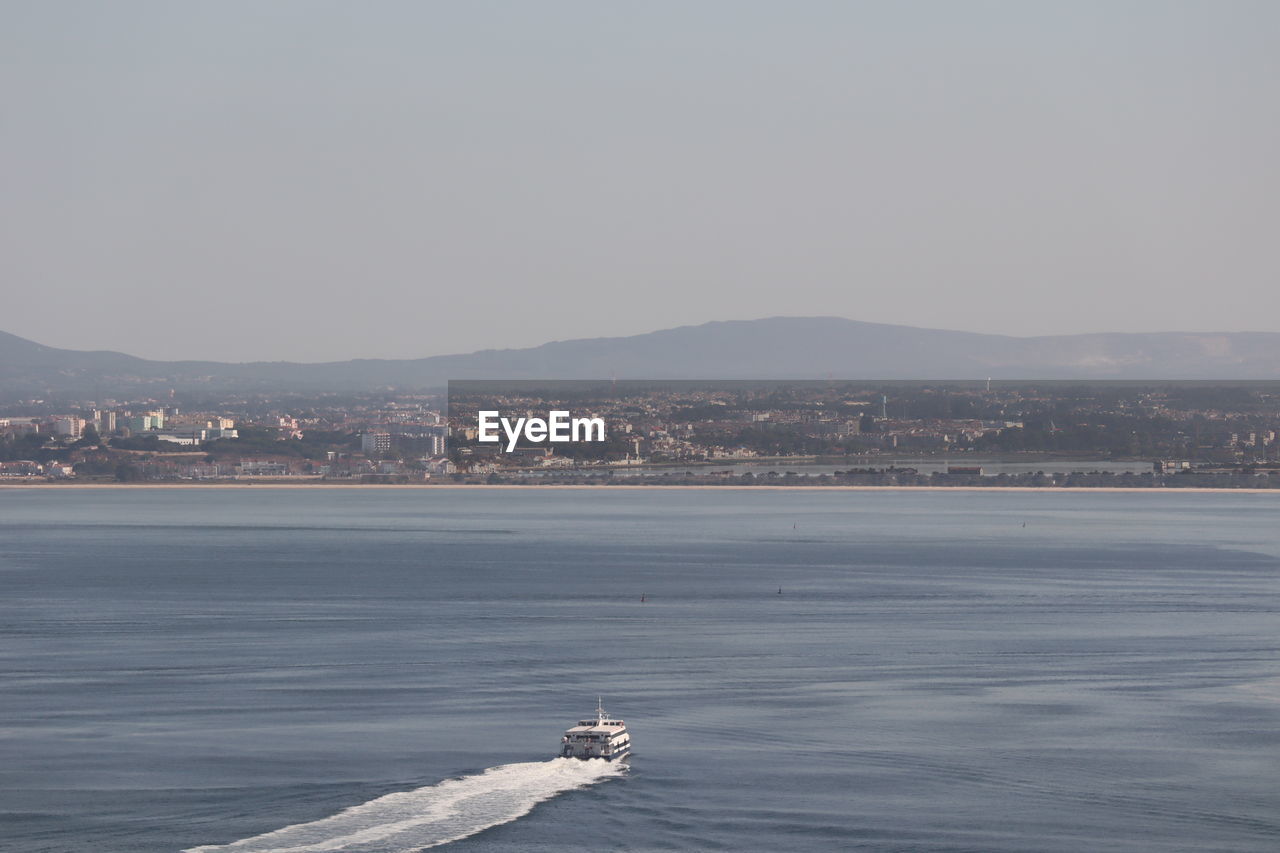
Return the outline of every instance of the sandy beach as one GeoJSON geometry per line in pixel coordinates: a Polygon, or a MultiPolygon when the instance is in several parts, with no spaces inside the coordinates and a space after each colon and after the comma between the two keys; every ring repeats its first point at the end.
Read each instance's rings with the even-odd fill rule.
{"type": "Polygon", "coordinates": [[[71,484],[50,483],[0,484],[0,491],[43,490],[190,489],[253,489],[257,490],[312,489],[385,490],[612,490],[639,491],[666,490],[805,491],[942,492],[1112,493],[1183,494],[1223,493],[1228,494],[1267,494],[1280,496],[1280,489],[1229,488],[1047,487],[1012,486],[866,486],[844,485],[694,485],[544,484],[529,485],[511,484],[393,484],[377,483],[361,484],[247,481],[220,483],[98,483],[71,484]]]}

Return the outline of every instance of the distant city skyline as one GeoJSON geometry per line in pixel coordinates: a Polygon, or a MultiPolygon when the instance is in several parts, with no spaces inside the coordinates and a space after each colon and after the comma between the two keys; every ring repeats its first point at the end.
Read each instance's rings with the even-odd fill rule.
{"type": "Polygon", "coordinates": [[[900,3],[368,3],[36,4],[0,0],[0,183],[1,329],[52,347],[116,350],[151,359],[331,361],[355,358],[410,358],[649,332],[712,321],[807,315],[1015,336],[1088,333],[1280,331],[1280,260],[1272,247],[1279,191],[1280,5],[1262,2],[900,3]]]}

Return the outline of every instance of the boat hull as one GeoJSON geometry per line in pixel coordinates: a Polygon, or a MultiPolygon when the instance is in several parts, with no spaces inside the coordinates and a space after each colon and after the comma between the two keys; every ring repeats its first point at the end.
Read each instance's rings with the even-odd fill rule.
{"type": "Polygon", "coordinates": [[[562,754],[556,757],[568,758],[585,761],[590,760],[621,761],[625,760],[630,757],[631,753],[629,750],[622,753],[611,755],[568,755],[562,754]]]}
{"type": "Polygon", "coordinates": [[[594,761],[598,760],[609,761],[625,761],[632,756],[629,748],[627,752],[618,753],[617,756],[560,756],[563,758],[576,758],[580,761],[594,761]]]}
{"type": "Polygon", "coordinates": [[[631,749],[623,752],[611,755],[560,755],[559,757],[586,761],[587,760],[603,760],[613,762],[617,762],[624,761],[631,756],[631,749]]]}

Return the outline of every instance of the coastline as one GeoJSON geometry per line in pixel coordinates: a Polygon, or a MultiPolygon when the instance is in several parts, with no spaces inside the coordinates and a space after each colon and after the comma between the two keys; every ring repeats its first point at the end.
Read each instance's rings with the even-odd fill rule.
{"type": "Polygon", "coordinates": [[[1182,488],[1011,486],[870,486],[848,485],[687,485],[665,484],[640,485],[600,484],[500,484],[352,483],[289,483],[256,481],[227,483],[93,483],[71,484],[52,483],[0,484],[0,493],[34,489],[49,490],[184,489],[229,489],[284,490],[288,489],[373,490],[618,490],[637,492],[660,490],[770,491],[883,492],[966,492],[1175,494],[1184,493],[1269,494],[1280,495],[1280,489],[1186,487],[1182,488]]]}

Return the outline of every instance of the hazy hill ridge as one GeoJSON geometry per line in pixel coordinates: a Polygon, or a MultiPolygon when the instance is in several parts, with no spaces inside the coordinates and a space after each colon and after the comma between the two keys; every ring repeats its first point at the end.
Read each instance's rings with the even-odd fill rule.
{"type": "Polygon", "coordinates": [[[405,360],[360,359],[331,363],[152,361],[110,351],[91,352],[55,349],[0,331],[0,393],[8,398],[80,395],[121,397],[144,391],[358,391],[390,386],[407,389],[441,387],[449,379],[508,378],[723,378],[1034,379],[1280,379],[1280,333],[1118,333],[1060,336],[1014,337],[861,322],[836,317],[778,318],[679,327],[635,336],[558,341],[526,349],[497,350],[405,360]]]}

